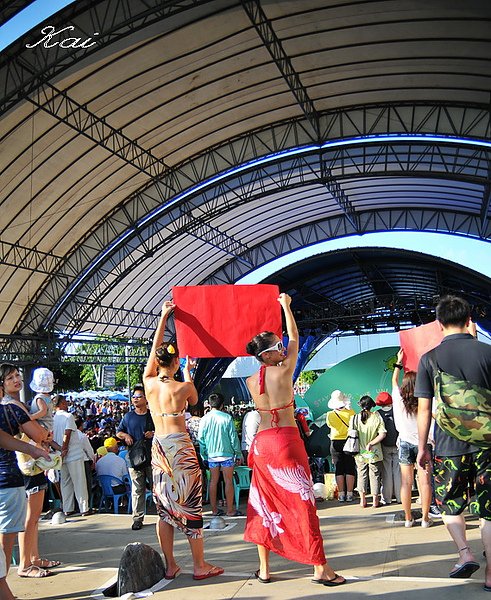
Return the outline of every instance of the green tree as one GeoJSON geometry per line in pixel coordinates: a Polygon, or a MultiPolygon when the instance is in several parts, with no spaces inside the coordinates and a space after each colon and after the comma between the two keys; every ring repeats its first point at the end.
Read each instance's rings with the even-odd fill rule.
{"type": "Polygon", "coordinates": [[[75,362],[78,356],[81,363],[88,362],[81,367],[80,376],[80,385],[85,389],[95,389],[104,387],[103,374],[105,365],[115,365],[115,387],[128,387],[126,360],[136,364],[129,364],[130,387],[142,382],[142,366],[146,361],[148,354],[147,346],[137,345],[123,338],[114,339],[99,335],[94,342],[76,344],[73,358],[75,362]],[[128,342],[126,345],[120,342],[128,342]]]}
{"type": "MultiPolygon", "coordinates": [[[[135,365],[131,364],[133,365],[129,365],[129,372],[130,388],[132,388],[136,385],[142,383],[143,366],[135,365]]],[[[116,368],[116,374],[115,379],[117,387],[122,387],[126,388],[127,384],[127,369],[126,365],[118,365],[116,368]]]]}
{"type": "Polygon", "coordinates": [[[318,378],[318,374],[314,371],[302,371],[299,376],[298,380],[300,384],[303,384],[312,385],[317,378],[318,378]]]}
{"type": "Polygon", "coordinates": [[[81,374],[83,369],[82,365],[74,363],[62,362],[59,367],[56,368],[54,372],[57,380],[57,384],[56,388],[62,390],[76,390],[80,388],[81,384],[81,374]]]}

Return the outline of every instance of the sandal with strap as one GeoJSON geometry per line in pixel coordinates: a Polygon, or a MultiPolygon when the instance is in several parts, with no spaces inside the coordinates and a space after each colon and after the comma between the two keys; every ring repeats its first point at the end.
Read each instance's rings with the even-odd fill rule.
{"type": "Polygon", "coordinates": [[[35,565],[31,565],[22,572],[17,571],[18,576],[24,578],[42,578],[47,577],[53,575],[52,572],[35,565]]]}
{"type": "Polygon", "coordinates": [[[40,568],[47,569],[54,568],[62,565],[62,562],[57,560],[51,560],[43,558],[40,558],[31,563],[35,566],[42,567],[40,568]]]}

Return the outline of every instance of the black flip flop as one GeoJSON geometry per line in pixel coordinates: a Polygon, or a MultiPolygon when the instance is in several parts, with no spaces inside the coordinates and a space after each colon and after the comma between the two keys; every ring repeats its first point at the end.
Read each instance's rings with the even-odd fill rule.
{"type": "Polygon", "coordinates": [[[261,583],[266,584],[271,582],[271,578],[267,578],[267,579],[259,577],[259,568],[254,574],[255,578],[261,583]]]}
{"type": "Polygon", "coordinates": [[[346,583],[346,579],[343,578],[343,581],[336,582],[335,580],[340,577],[343,577],[335,573],[333,578],[331,579],[316,579],[312,578],[311,581],[312,583],[332,587],[342,585],[346,583]]]}
{"type": "Polygon", "coordinates": [[[479,563],[473,561],[469,561],[461,565],[456,565],[457,568],[449,573],[449,577],[452,578],[466,579],[472,576],[473,573],[477,571],[480,567],[479,563]]]}

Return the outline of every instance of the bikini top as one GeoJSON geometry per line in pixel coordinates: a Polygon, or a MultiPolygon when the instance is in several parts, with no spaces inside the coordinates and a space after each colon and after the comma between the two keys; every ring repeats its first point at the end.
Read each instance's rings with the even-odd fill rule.
{"type": "Polygon", "coordinates": [[[152,411],[151,412],[152,415],[164,417],[177,417],[184,416],[185,414],[185,408],[178,412],[168,413],[156,413],[152,411]]]}
{"type": "MultiPolygon", "coordinates": [[[[256,410],[259,412],[267,412],[271,414],[271,427],[278,427],[279,420],[279,416],[278,411],[286,409],[294,406],[293,390],[292,392],[292,399],[290,403],[286,405],[277,408],[269,409],[262,409],[256,406],[256,410]]],[[[261,365],[259,373],[259,391],[261,395],[265,392],[265,375],[266,365],[261,365]]]]}
{"type": "MultiPolygon", "coordinates": [[[[182,409],[182,410],[178,412],[166,413],[155,413],[151,411],[151,414],[154,415],[164,417],[172,417],[176,418],[177,417],[184,416],[185,414],[185,408],[182,409]]],[[[168,376],[164,375],[160,377],[160,381],[164,382],[169,381],[172,379],[168,376]]]]}

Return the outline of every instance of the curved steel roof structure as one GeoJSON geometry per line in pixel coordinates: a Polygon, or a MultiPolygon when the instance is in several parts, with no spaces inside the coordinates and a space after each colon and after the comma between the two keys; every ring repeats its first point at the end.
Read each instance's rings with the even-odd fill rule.
{"type": "MultiPolygon", "coordinates": [[[[489,242],[491,234],[491,169],[490,154],[491,4],[482,1],[318,0],[78,0],[23,36],[0,54],[1,281],[0,328],[4,340],[62,332],[70,335],[83,332],[148,338],[153,332],[160,305],[172,285],[232,283],[255,268],[297,248],[337,237],[387,230],[423,230],[469,236],[489,242]]],[[[295,270],[299,279],[308,283],[320,265],[307,261],[295,270]]],[[[350,294],[377,301],[378,286],[359,284],[350,294]]],[[[339,300],[328,290],[338,286],[324,270],[319,286],[334,304],[339,300]]],[[[421,276],[416,273],[407,276],[407,286],[417,288],[421,276]]],[[[489,282],[482,281],[480,292],[489,294],[489,282]]],[[[433,261],[417,259],[422,271],[433,261]]],[[[458,279],[460,272],[455,266],[445,265],[458,279]]]]}

